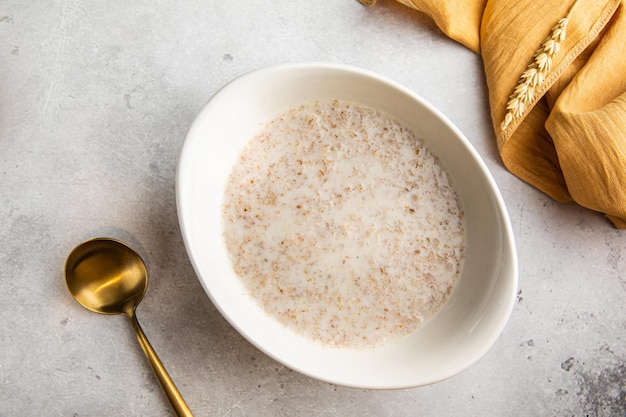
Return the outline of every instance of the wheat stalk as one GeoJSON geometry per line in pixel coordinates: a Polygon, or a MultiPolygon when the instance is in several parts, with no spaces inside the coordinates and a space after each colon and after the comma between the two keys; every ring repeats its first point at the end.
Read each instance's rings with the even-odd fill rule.
{"type": "Polygon", "coordinates": [[[541,86],[545,80],[546,76],[551,71],[554,56],[560,51],[560,47],[566,36],[566,28],[569,20],[567,17],[561,19],[551,30],[550,34],[542,43],[540,47],[535,53],[532,61],[521,76],[513,92],[509,97],[506,109],[508,110],[500,127],[503,132],[512,122],[522,116],[527,107],[531,104],[534,99],[537,88],[541,86]]]}

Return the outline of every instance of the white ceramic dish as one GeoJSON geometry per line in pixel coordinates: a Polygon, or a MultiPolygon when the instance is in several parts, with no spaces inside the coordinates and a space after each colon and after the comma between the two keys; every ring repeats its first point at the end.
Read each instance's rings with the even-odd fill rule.
{"type": "Polygon", "coordinates": [[[502,331],[513,308],[517,287],[517,257],[508,214],[497,186],[482,160],[461,132],[437,110],[404,87],[371,72],[343,65],[316,63],[271,66],[238,77],[215,94],[198,115],[188,133],[180,155],[177,176],[177,203],[179,219],[186,248],[199,279],[213,303],[234,328],[259,349],[282,364],[309,376],[328,382],[347,386],[375,389],[407,388],[432,384],[457,374],[475,362],[490,348],[502,331]],[[290,107],[314,99],[337,99],[358,102],[385,112],[412,129],[443,162],[462,201],[466,220],[466,257],[461,276],[445,308],[413,334],[396,344],[368,350],[333,349],[316,344],[297,335],[266,315],[249,296],[232,269],[222,235],[222,205],[225,186],[231,168],[245,143],[253,137],[263,123],[290,107]]]}

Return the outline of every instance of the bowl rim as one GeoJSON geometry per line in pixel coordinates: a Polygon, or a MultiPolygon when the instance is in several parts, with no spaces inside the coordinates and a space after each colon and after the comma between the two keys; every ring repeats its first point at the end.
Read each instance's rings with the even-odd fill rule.
{"type": "Polygon", "coordinates": [[[237,76],[217,90],[202,107],[195,117],[187,132],[178,157],[176,176],[176,204],[179,223],[185,248],[194,270],[205,292],[221,315],[247,340],[263,353],[280,363],[300,373],[319,380],[339,385],[367,389],[402,389],[433,384],[447,379],[463,371],[479,360],[493,345],[500,336],[508,321],[513,310],[518,286],[518,261],[512,227],[503,197],[490,171],[481,157],[471,143],[449,118],[427,101],[406,87],[387,77],[369,70],[346,64],[313,61],[275,64],[252,70],[237,76]],[[479,349],[475,349],[462,366],[442,372],[438,377],[422,383],[384,384],[361,383],[331,376],[286,360],[255,340],[250,338],[246,330],[237,323],[224,308],[213,292],[204,276],[207,272],[202,270],[196,258],[194,243],[190,235],[188,221],[185,217],[185,195],[187,187],[184,167],[187,165],[193,151],[191,138],[195,132],[194,128],[199,124],[210,104],[228,92],[234,85],[249,78],[279,71],[309,70],[312,69],[348,72],[371,78],[398,91],[418,103],[445,125],[460,142],[469,154],[484,178],[498,213],[503,256],[507,258],[507,281],[512,289],[506,298],[499,300],[503,310],[502,316],[479,349]]]}

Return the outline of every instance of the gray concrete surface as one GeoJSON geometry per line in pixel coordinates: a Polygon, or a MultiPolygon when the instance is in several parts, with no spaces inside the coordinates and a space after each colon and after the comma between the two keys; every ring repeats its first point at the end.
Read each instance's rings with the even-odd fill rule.
{"type": "Polygon", "coordinates": [[[250,2],[246,1],[100,0],[7,0],[0,3],[0,395],[0,416],[166,416],[172,413],[124,318],[95,315],[81,308],[68,296],[63,279],[64,259],[75,244],[94,236],[118,237],[137,247],[148,263],[151,282],[138,314],[144,330],[197,416],[374,416],[624,416],[626,408],[626,233],[615,230],[603,216],[571,204],[559,204],[507,173],[497,154],[480,57],[444,37],[427,17],[388,0],[368,10],[355,0],[250,2]],[[376,71],[407,86],[441,109],[469,138],[492,171],[510,211],[519,252],[520,288],[511,320],[495,346],[476,365],[450,380],[424,388],[382,392],[345,388],[309,379],[276,363],[255,349],[224,321],[203,292],[186,256],[177,222],[175,199],[176,158],[186,131],[199,108],[228,80],[264,65],[293,61],[326,61],[350,64],[376,71]]]}

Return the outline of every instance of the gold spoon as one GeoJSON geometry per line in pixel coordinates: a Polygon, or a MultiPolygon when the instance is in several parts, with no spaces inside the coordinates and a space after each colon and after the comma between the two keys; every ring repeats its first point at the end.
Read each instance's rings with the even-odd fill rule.
{"type": "Polygon", "coordinates": [[[68,256],[65,266],[65,275],[67,287],[72,296],[84,307],[94,312],[102,314],[126,314],[142,348],[159,381],[178,416],[192,416],[191,412],[142,330],[136,318],[135,311],[146,290],[148,281],[145,263],[135,251],[122,242],[107,238],[96,238],[85,242],[76,247],[68,256]]]}

